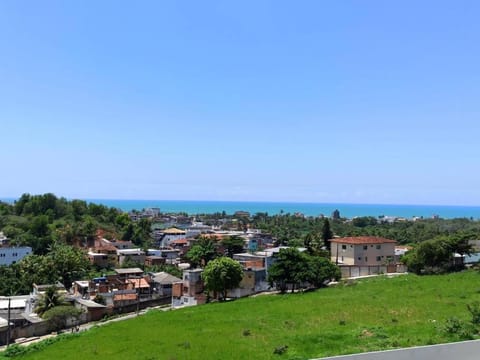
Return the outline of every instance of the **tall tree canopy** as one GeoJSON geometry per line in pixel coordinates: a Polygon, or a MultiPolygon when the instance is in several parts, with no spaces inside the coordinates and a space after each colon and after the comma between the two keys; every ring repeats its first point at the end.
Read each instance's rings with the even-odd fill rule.
{"type": "Polygon", "coordinates": [[[242,279],[243,274],[243,270],[240,263],[228,257],[220,257],[209,262],[206,266],[202,274],[202,278],[204,281],[205,288],[209,291],[214,292],[214,298],[220,292],[222,299],[226,299],[228,290],[237,287],[242,279]]]}
{"type": "Polygon", "coordinates": [[[245,239],[237,235],[234,235],[230,236],[226,236],[221,242],[222,245],[225,249],[226,255],[231,258],[232,258],[234,254],[240,253],[243,252],[245,245],[245,239]]]}
{"type": "Polygon", "coordinates": [[[209,262],[219,256],[216,245],[210,238],[200,237],[196,243],[191,248],[186,255],[187,258],[190,262],[193,267],[201,266],[202,267],[206,266],[209,262]]]}
{"type": "Polygon", "coordinates": [[[300,252],[297,248],[281,249],[276,257],[275,262],[268,268],[269,274],[268,279],[271,285],[275,285],[282,293],[287,291],[288,287],[293,292],[298,288],[302,286],[322,287],[331,280],[338,280],[341,276],[340,269],[327,258],[300,252]]]}

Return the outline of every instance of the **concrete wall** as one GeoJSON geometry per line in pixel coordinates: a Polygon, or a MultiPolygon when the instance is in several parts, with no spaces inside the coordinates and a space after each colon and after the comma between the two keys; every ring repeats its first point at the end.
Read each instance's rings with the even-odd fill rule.
{"type": "Polygon", "coordinates": [[[403,273],[407,272],[406,266],[402,264],[393,265],[389,266],[385,265],[371,266],[340,266],[342,278],[348,278],[362,276],[374,275],[378,274],[397,273],[403,273]]]}
{"type": "Polygon", "coordinates": [[[476,360],[480,358],[480,340],[476,340],[472,341],[467,341],[463,342],[411,348],[367,353],[342,356],[330,357],[322,358],[322,360],[332,359],[339,360],[411,360],[415,359],[428,360],[449,360],[453,359],[464,360],[476,360]]]}

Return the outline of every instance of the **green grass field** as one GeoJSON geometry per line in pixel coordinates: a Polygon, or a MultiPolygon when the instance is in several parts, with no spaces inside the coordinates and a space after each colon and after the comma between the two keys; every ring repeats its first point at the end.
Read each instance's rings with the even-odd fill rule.
{"type": "Polygon", "coordinates": [[[167,312],[153,311],[137,318],[97,327],[79,335],[63,339],[38,351],[19,357],[23,359],[103,359],[168,359],[308,359],[326,356],[438,343],[459,340],[453,335],[448,336],[442,329],[446,319],[453,316],[467,321],[471,317],[465,305],[480,300],[480,273],[471,271],[441,276],[424,276],[406,275],[393,278],[380,277],[361,280],[351,285],[343,285],[314,292],[289,295],[269,295],[243,299],[227,303],[217,303],[167,312]],[[283,354],[274,354],[274,349],[289,346],[283,354]]]}

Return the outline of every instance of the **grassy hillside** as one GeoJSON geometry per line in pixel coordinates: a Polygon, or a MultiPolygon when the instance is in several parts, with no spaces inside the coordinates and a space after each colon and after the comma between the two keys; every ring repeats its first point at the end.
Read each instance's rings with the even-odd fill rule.
{"type": "Polygon", "coordinates": [[[359,281],[352,285],[344,285],[305,294],[260,296],[227,303],[218,303],[168,312],[152,311],[138,318],[111,324],[91,330],[78,336],[64,339],[41,350],[21,357],[21,359],[69,359],[73,358],[92,359],[203,359],[303,359],[383,349],[453,341],[459,339],[452,335],[447,335],[442,329],[447,318],[454,316],[467,321],[470,317],[465,305],[480,300],[480,275],[476,272],[465,272],[450,275],[420,277],[412,275],[401,276],[391,279],[383,277],[359,281]],[[289,346],[283,354],[274,354],[275,349],[289,346]]]}

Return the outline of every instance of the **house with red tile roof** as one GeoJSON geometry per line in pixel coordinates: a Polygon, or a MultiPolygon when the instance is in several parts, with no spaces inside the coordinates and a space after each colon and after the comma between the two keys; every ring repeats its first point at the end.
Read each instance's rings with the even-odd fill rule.
{"type": "Polygon", "coordinates": [[[352,237],[334,238],[330,240],[331,244],[331,261],[339,265],[370,266],[393,264],[394,262],[395,250],[396,241],[380,237],[368,236],[360,236],[356,237],[352,237]]]}

